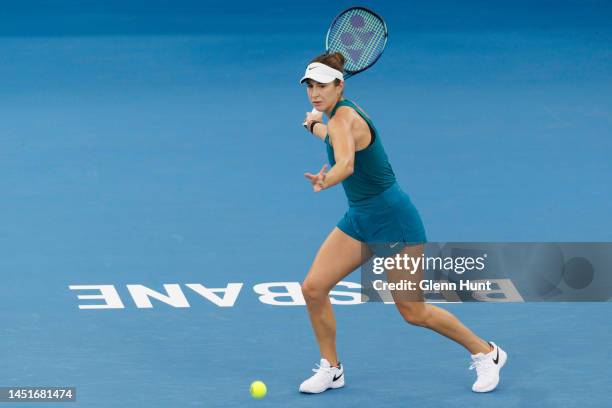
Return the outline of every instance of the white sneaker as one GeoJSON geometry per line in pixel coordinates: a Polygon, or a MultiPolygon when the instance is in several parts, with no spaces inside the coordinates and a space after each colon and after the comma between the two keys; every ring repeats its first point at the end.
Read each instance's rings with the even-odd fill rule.
{"type": "Polygon", "coordinates": [[[472,387],[472,391],[481,393],[493,391],[497,387],[500,377],[500,371],[507,361],[507,353],[496,345],[495,343],[490,342],[489,344],[493,347],[492,351],[486,354],[480,353],[471,356],[473,361],[473,362],[470,366],[470,370],[475,368],[477,373],[477,379],[472,387]]]}
{"type": "Polygon", "coordinates": [[[305,393],[320,393],[330,388],[339,388],[344,386],[345,382],[343,366],[338,362],[338,367],[330,367],[330,363],[326,359],[322,358],[317,368],[312,370],[315,374],[300,384],[299,391],[305,393]]]}

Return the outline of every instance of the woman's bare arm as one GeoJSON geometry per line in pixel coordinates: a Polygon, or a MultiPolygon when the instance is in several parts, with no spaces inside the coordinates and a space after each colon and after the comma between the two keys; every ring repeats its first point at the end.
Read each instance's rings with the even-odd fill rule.
{"type": "MultiPolygon", "coordinates": [[[[355,141],[351,131],[352,117],[348,111],[342,110],[338,110],[334,116],[329,122],[325,130],[330,136],[330,141],[333,145],[334,151],[334,157],[336,162],[326,174],[321,187],[324,189],[331,187],[341,182],[353,174],[354,168],[355,148],[355,141]]],[[[323,126],[316,125],[317,129],[323,126]]]]}

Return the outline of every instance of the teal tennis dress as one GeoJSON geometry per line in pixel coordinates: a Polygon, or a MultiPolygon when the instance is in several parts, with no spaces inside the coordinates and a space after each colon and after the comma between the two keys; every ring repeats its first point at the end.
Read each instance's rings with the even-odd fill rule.
{"type": "MultiPolygon", "coordinates": [[[[338,228],[350,236],[369,245],[375,254],[386,256],[396,253],[407,245],[426,243],[426,236],[422,221],[417,210],[406,193],[399,187],[378,133],[371,120],[351,101],[345,99],[338,102],[330,114],[330,119],[340,106],[347,106],[355,110],[367,123],[371,131],[372,139],[368,147],[355,153],[354,173],[342,182],[349,204],[349,209],[337,224],[338,228]]],[[[325,140],[330,167],[335,164],[334,151],[328,134],[325,140]]]]}

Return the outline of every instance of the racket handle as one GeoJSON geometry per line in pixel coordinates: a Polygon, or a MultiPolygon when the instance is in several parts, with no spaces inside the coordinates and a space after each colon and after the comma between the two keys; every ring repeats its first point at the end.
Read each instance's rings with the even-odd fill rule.
{"type": "MultiPolygon", "coordinates": [[[[313,108],[311,112],[313,114],[314,114],[321,113],[319,112],[315,109],[313,108]]],[[[305,127],[307,131],[308,129],[306,125],[306,121],[304,121],[303,123],[304,129],[305,127]]]]}

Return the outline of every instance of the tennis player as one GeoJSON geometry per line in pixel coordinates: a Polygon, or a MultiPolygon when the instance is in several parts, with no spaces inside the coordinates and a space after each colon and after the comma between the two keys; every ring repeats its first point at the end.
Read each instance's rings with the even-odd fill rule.
{"type": "MultiPolygon", "coordinates": [[[[305,126],[310,132],[325,142],[331,168],[328,172],[325,164],[317,174],[305,173],[316,193],[342,183],[350,207],[320,247],[301,287],[320,352],[321,359],[315,374],[300,384],[299,391],[306,393],[320,393],[330,388],[339,388],[345,385],[344,367],[339,361],[335,343],[336,324],[329,296],[330,290],[340,281],[374,255],[371,243],[388,243],[386,249],[415,258],[423,254],[426,235],[420,216],[407,194],[399,187],[378,133],[372,121],[360,107],[343,96],[345,85],[343,75],[344,56],[339,53],[322,54],[312,60],[300,82],[307,82],[307,95],[314,108],[328,117],[327,125],[322,122],[322,114],[306,113],[305,126]]],[[[391,291],[396,307],[405,321],[413,325],[428,328],[458,343],[470,352],[472,360],[471,369],[476,369],[477,379],[471,389],[476,392],[490,392],[498,385],[501,370],[507,359],[507,354],[494,343],[479,338],[448,311],[425,302],[421,290],[411,291],[391,291]]],[[[413,273],[397,270],[387,270],[387,282],[411,279],[418,284],[424,271],[420,268],[413,273]]]]}

